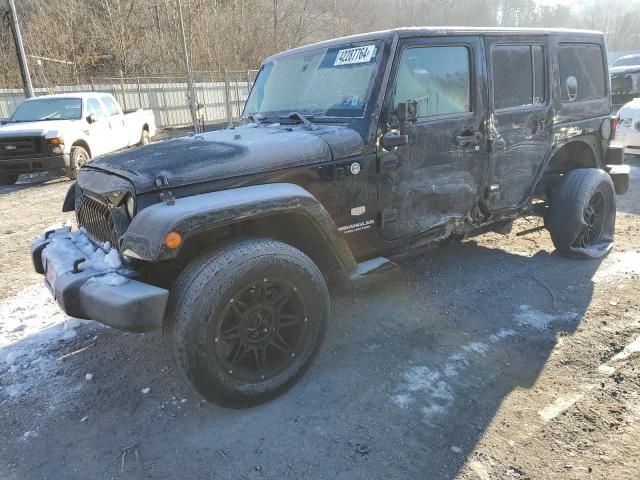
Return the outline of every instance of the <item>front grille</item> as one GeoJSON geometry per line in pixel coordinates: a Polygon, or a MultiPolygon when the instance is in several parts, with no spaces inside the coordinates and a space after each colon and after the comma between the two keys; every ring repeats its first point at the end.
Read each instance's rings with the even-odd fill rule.
{"type": "Polygon", "coordinates": [[[632,77],[627,75],[628,76],[612,76],[611,81],[611,89],[613,93],[629,93],[633,88],[633,81],[632,77]]]}
{"type": "Polygon", "coordinates": [[[95,200],[87,195],[81,194],[77,200],[76,209],[76,214],[78,225],[84,228],[87,232],[95,241],[100,243],[109,241],[112,246],[117,248],[119,235],[116,230],[112,216],[108,206],[105,204],[95,200]]]}
{"type": "Polygon", "coordinates": [[[0,158],[7,158],[33,156],[37,156],[43,153],[43,145],[44,141],[42,137],[5,137],[0,139],[0,158]]]}

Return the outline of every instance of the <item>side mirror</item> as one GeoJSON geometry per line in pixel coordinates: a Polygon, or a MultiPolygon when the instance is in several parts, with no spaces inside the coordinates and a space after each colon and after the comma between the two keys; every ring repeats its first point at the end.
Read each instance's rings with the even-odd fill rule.
{"type": "Polygon", "coordinates": [[[575,76],[568,76],[565,82],[566,87],[569,101],[572,102],[576,100],[578,92],[578,85],[577,80],[575,76]]]}
{"type": "Polygon", "coordinates": [[[391,130],[383,134],[381,141],[382,146],[387,150],[397,147],[403,146],[408,144],[408,135],[402,135],[396,130],[391,130]]]}
{"type": "Polygon", "coordinates": [[[417,119],[417,111],[418,101],[406,101],[408,102],[400,103],[396,108],[395,115],[400,124],[403,124],[407,122],[415,122],[417,119]]]}
{"type": "Polygon", "coordinates": [[[94,115],[96,114],[90,113],[86,118],[87,123],[92,124],[96,122],[97,122],[97,117],[94,115]]]}

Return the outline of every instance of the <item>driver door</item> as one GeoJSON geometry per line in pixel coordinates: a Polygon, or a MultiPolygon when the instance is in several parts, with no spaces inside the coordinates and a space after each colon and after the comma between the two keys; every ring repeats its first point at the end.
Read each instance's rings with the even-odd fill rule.
{"type": "Polygon", "coordinates": [[[488,153],[484,124],[485,109],[483,47],[479,37],[437,38],[409,39],[400,42],[385,103],[387,114],[382,133],[397,129],[399,133],[408,136],[408,144],[389,150],[379,147],[379,168],[378,193],[380,205],[380,233],[386,240],[393,240],[422,233],[447,223],[452,220],[465,218],[478,202],[485,183],[488,153]],[[400,125],[394,118],[398,105],[406,102],[417,102],[417,118],[400,125]]]}

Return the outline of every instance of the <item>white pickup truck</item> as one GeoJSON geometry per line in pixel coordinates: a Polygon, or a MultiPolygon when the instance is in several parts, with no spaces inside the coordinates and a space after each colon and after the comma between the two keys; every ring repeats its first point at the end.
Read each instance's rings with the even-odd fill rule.
{"type": "Polygon", "coordinates": [[[105,93],[91,92],[42,96],[29,99],[20,104],[8,121],[0,127],[0,185],[8,185],[16,182],[19,174],[45,171],[64,170],[66,175],[72,179],[76,178],[77,169],[93,158],[131,146],[148,144],[156,131],[154,116],[152,110],[139,110],[125,114],[113,96],[105,93]]]}

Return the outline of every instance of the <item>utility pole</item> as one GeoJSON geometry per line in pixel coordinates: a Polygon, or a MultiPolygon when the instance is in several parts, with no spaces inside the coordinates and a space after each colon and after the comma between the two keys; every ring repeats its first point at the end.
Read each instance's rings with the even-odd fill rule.
{"type": "Polygon", "coordinates": [[[14,0],[8,0],[11,14],[10,17],[10,23],[18,59],[23,85],[24,94],[26,98],[34,97],[33,87],[31,81],[28,65],[26,57],[20,29],[14,0]]]}
{"type": "Polygon", "coordinates": [[[179,23],[181,35],[185,67],[187,80],[189,101],[193,125],[195,134],[199,132],[200,128],[197,117],[197,111],[195,94],[195,90],[193,82],[193,76],[190,65],[183,18],[181,0],[177,0],[179,23]]]}

